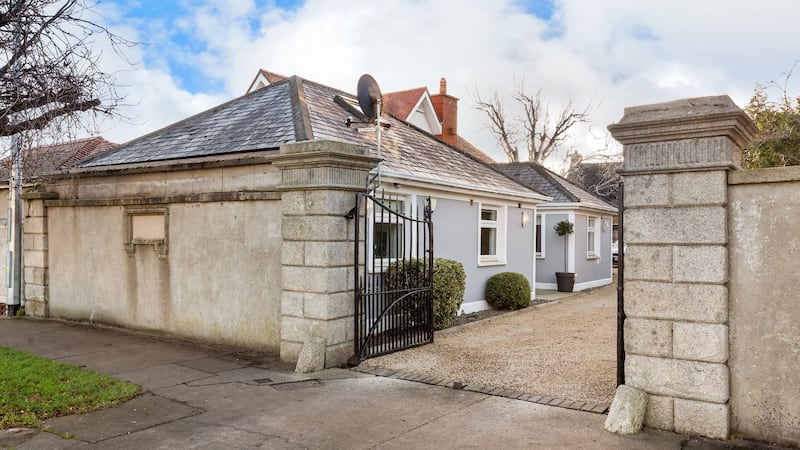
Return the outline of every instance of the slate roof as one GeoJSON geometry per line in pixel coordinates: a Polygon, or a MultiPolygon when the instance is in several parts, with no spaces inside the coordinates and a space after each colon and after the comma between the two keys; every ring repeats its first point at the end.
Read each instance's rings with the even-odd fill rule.
{"type": "MultiPolygon", "coordinates": [[[[108,141],[101,137],[97,136],[65,142],[35,147],[23,151],[23,175],[24,179],[34,178],[43,174],[71,168],[81,161],[106,151],[118,145],[108,141]]],[[[9,180],[10,163],[8,158],[4,158],[0,167],[0,181],[9,180]]]]}
{"type": "Polygon", "coordinates": [[[493,164],[497,162],[481,150],[465,139],[461,136],[457,134],[457,147],[475,158],[487,164],[493,164]]]}
{"type": "MultiPolygon", "coordinates": [[[[294,76],[285,79],[122,145],[111,151],[81,164],[84,168],[180,159],[184,158],[278,149],[282,144],[313,139],[326,139],[365,145],[377,152],[376,133],[357,131],[366,124],[344,125],[348,116],[364,119],[354,95],[294,76]]],[[[391,126],[382,132],[382,171],[388,175],[454,187],[540,199],[542,195],[522,185],[490,166],[404,121],[385,115],[382,120],[391,126]]]]}
{"type": "Polygon", "coordinates": [[[553,198],[550,202],[545,203],[541,206],[553,205],[561,203],[580,204],[581,207],[616,212],[616,207],[593,195],[541,165],[528,162],[517,162],[515,163],[497,163],[493,166],[525,185],[553,198]]]}

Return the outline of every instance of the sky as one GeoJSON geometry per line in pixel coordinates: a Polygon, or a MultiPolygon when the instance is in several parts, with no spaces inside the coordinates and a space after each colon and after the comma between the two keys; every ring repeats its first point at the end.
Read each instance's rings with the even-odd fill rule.
{"type": "MultiPolygon", "coordinates": [[[[474,108],[477,96],[487,99],[497,92],[512,117],[518,112],[511,97],[521,86],[531,95],[540,89],[551,110],[557,112],[570,103],[581,109],[590,104],[591,123],[577,128],[567,147],[588,155],[599,151],[618,152],[621,147],[610,139],[605,127],[621,118],[625,107],[699,96],[728,94],[743,108],[757,83],[783,82],[800,56],[799,2],[792,0],[763,0],[756,2],[721,0],[489,0],[477,3],[458,0],[385,0],[377,1],[293,0],[99,0],[98,12],[114,32],[139,44],[125,51],[125,60],[106,49],[101,56],[101,68],[115,74],[125,105],[119,109],[122,119],[102,123],[99,133],[111,141],[122,143],[244,94],[260,67],[284,75],[295,75],[353,93],[360,74],[369,73],[376,79],[384,93],[425,86],[432,93],[438,92],[440,77],[447,77],[448,93],[459,98],[459,134],[500,162],[506,159],[487,126],[487,116],[474,108]]],[[[800,74],[789,78],[788,92],[800,96],[800,74]]]]}

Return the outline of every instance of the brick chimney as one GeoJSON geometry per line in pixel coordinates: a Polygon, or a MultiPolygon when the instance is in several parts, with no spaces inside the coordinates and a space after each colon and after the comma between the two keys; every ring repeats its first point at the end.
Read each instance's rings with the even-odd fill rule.
{"type": "Polygon", "coordinates": [[[457,146],[458,98],[451,96],[447,94],[447,84],[446,80],[443,76],[440,81],[440,87],[439,94],[431,95],[431,99],[435,110],[442,124],[442,135],[435,136],[453,146],[457,146]]]}

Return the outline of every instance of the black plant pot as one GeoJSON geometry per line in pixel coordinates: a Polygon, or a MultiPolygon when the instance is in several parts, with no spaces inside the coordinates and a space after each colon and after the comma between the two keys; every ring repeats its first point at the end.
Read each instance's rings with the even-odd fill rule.
{"type": "Polygon", "coordinates": [[[557,290],[560,292],[573,292],[575,282],[577,275],[576,273],[564,272],[556,272],[557,286],[557,290]]]}

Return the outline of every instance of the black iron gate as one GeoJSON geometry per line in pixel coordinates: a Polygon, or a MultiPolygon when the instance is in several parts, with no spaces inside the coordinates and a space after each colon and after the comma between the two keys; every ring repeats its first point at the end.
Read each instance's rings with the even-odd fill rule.
{"type": "Polygon", "coordinates": [[[432,287],[433,265],[433,236],[430,199],[425,199],[422,205],[409,205],[409,198],[358,193],[357,198],[355,229],[355,260],[354,355],[351,360],[352,365],[369,358],[432,342],[434,334],[432,287]]]}

